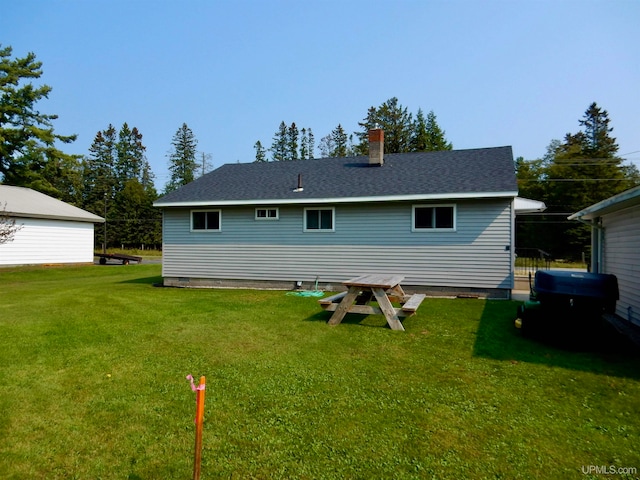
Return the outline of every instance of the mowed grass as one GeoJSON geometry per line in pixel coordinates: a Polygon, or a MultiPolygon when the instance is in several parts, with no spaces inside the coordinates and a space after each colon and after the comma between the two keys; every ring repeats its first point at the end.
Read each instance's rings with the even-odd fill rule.
{"type": "Polygon", "coordinates": [[[330,315],[320,309],[316,299],[287,296],[283,291],[160,289],[160,265],[144,265],[0,269],[0,479],[190,479],[193,468],[195,397],[184,376],[207,377],[202,478],[400,479],[521,478],[602,478],[590,466],[626,468],[617,478],[636,478],[640,469],[640,357],[618,338],[615,348],[564,350],[523,338],[513,327],[517,302],[464,299],[426,299],[416,316],[403,320],[407,332],[390,331],[383,317],[350,315],[336,328],[325,324],[330,315]]]}

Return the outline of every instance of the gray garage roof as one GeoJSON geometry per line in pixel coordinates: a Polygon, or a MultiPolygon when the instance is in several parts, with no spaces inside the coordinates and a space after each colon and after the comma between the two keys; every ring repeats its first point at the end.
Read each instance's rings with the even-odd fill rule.
{"type": "Polygon", "coordinates": [[[11,217],[52,219],[94,223],[98,223],[105,222],[103,218],[39,192],[27,188],[12,186],[0,185],[0,211],[11,217]]]}
{"type": "Polygon", "coordinates": [[[166,195],[153,204],[158,207],[172,207],[218,205],[355,202],[362,201],[416,200],[466,198],[516,197],[517,187],[512,149],[507,147],[396,154],[385,154],[383,166],[370,166],[368,156],[273,162],[226,164],[183,187],[166,195]],[[302,189],[297,188],[301,182],[302,189]]]}

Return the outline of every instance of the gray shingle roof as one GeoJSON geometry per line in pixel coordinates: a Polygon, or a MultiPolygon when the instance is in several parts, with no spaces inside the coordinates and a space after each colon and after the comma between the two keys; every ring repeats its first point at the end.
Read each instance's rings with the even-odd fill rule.
{"type": "Polygon", "coordinates": [[[0,211],[4,211],[6,215],[14,217],[29,218],[37,218],[78,221],[79,222],[100,223],[105,222],[103,218],[84,210],[44,194],[28,188],[4,185],[0,185],[0,211]]]}
{"type": "Polygon", "coordinates": [[[496,147],[479,149],[393,154],[385,154],[383,166],[370,166],[367,157],[330,158],[281,162],[226,164],[183,187],[159,199],[154,205],[161,207],[214,204],[281,203],[310,203],[314,201],[329,201],[389,200],[405,198],[463,198],[501,196],[516,196],[517,188],[513,157],[511,147],[496,147]],[[303,191],[295,191],[301,175],[303,191]]]}

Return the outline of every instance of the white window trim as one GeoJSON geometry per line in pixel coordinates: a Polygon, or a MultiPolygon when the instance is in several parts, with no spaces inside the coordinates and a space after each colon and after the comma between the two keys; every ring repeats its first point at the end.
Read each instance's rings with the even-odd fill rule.
{"type": "Polygon", "coordinates": [[[222,231],[222,209],[194,209],[190,211],[190,231],[194,233],[217,233],[222,231]],[[219,229],[194,229],[193,222],[193,214],[198,212],[218,212],[219,218],[219,229]]]}
{"type": "Polygon", "coordinates": [[[442,204],[436,203],[434,204],[421,204],[412,206],[411,227],[411,231],[419,233],[442,232],[453,232],[457,231],[457,204],[442,204]],[[416,228],[415,223],[415,214],[416,208],[433,208],[436,207],[453,207],[453,228],[416,228]]]}
{"type": "Polygon", "coordinates": [[[277,207],[262,207],[260,208],[256,208],[255,211],[255,220],[258,221],[274,221],[279,220],[279,208],[277,207]],[[275,217],[268,217],[270,216],[260,217],[258,215],[258,211],[260,210],[264,210],[268,212],[268,211],[273,210],[275,211],[275,217]]]}
{"type": "Polygon", "coordinates": [[[303,214],[303,232],[316,233],[328,233],[335,232],[336,217],[335,214],[335,207],[305,207],[303,214]],[[307,210],[330,210],[332,213],[332,229],[307,229],[307,210]]]}

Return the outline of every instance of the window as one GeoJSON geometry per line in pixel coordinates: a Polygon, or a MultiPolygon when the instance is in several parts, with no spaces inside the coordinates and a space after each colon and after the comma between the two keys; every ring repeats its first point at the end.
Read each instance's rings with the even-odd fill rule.
{"type": "Polygon", "coordinates": [[[330,232],[334,232],[334,208],[305,208],[304,215],[304,232],[310,232],[319,231],[330,232]]]}
{"type": "Polygon", "coordinates": [[[221,210],[199,210],[191,212],[191,231],[221,231],[221,210]]]}
{"type": "Polygon", "coordinates": [[[279,213],[278,208],[256,208],[255,213],[255,220],[279,220],[279,213]]]}
{"type": "Polygon", "coordinates": [[[418,205],[413,207],[413,220],[412,231],[455,231],[456,227],[456,209],[455,205],[418,205]]]}

